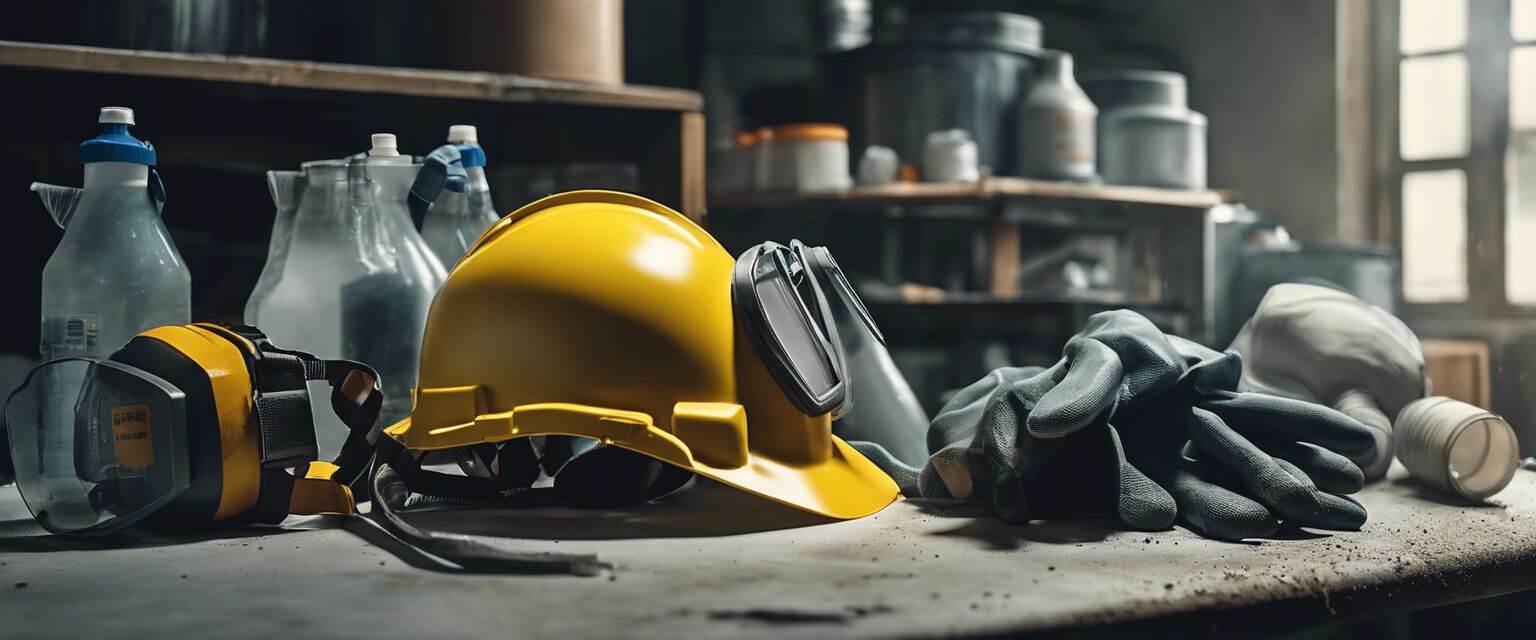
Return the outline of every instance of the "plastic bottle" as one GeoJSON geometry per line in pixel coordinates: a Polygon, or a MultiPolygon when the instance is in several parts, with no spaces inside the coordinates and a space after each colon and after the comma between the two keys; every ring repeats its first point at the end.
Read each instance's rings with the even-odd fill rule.
{"type": "Polygon", "coordinates": [[[426,216],[420,234],[443,265],[450,268],[463,256],[483,231],[500,219],[491,198],[485,173],[486,157],[477,140],[477,129],[472,125],[452,125],[449,130],[448,143],[458,147],[468,178],[464,193],[443,192],[426,216]]]}
{"type": "Polygon", "coordinates": [[[1018,129],[1018,155],[1021,174],[1028,177],[1063,180],[1087,181],[1096,179],[1095,150],[1095,121],[1099,111],[1074,79],[1072,55],[1050,50],[1042,59],[1041,73],[1024,104],[1018,129]]]}
{"type": "MultiPolygon", "coordinates": [[[[356,359],[377,369],[386,395],[381,419],[388,425],[409,414],[427,308],[445,276],[442,265],[412,225],[405,201],[419,164],[398,153],[393,134],[374,134],[371,151],[347,159],[304,163],[299,181],[303,184],[284,249],[270,251],[268,260],[281,260],[280,266],[269,264],[262,274],[275,273],[275,281],[265,290],[260,281],[246,307],[246,321],[262,329],[275,342],[324,357],[356,359]]],[[[348,432],[342,424],[324,417],[328,412],[316,411],[321,455],[336,453],[348,432]]],[[[296,192],[274,187],[273,193],[279,213],[273,240],[278,243],[285,206],[282,196],[296,192]]]]}
{"type": "Polygon", "coordinates": [[[244,318],[251,319],[260,316],[260,307],[269,297],[272,290],[281,281],[291,241],[295,214],[305,187],[304,173],[297,171],[267,171],[269,191],[276,208],[273,228],[271,233],[267,260],[244,310],[244,318]]]}
{"type": "MultiPolygon", "coordinates": [[[[163,184],[152,168],[157,161],[153,146],[132,136],[127,130],[136,123],[132,109],[106,106],[100,110],[101,134],[80,145],[79,157],[84,166],[84,190],[34,183],[33,187],[65,233],[43,270],[41,354],[44,360],[65,357],[104,357],[145,329],[191,322],[191,275],[160,218],[160,207],[165,200],[163,184]]],[[[60,409],[61,415],[69,414],[80,380],[44,380],[47,410],[60,409]]],[[[49,465],[45,459],[43,466],[72,471],[72,463],[49,465]]],[[[72,444],[44,449],[70,454],[72,444]]],[[[56,428],[47,433],[70,433],[56,428]]]]}

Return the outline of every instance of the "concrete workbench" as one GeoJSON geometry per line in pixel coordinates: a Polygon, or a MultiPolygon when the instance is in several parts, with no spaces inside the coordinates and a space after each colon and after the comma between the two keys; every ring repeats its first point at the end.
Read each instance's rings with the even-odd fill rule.
{"type": "Polygon", "coordinates": [[[828,523],[712,485],[695,486],[658,504],[607,512],[503,510],[412,514],[415,522],[481,535],[501,546],[598,553],[618,570],[593,578],[469,576],[421,570],[342,528],[338,517],[291,518],[284,530],[245,527],[192,536],[140,533],[104,542],[62,540],[36,535],[12,487],[0,492],[0,583],[0,635],[8,637],[266,637],[483,638],[946,636],[1056,630],[1118,624],[1179,624],[1203,630],[1273,629],[1482,597],[1536,586],[1536,473],[1524,472],[1488,505],[1469,508],[1420,492],[1397,467],[1388,480],[1361,493],[1371,519],[1360,533],[1297,533],[1287,539],[1238,544],[1205,540],[1183,529],[1154,533],[1118,531],[1112,522],[1071,521],[1010,528],[968,507],[906,500],[862,520],[828,523]]]}

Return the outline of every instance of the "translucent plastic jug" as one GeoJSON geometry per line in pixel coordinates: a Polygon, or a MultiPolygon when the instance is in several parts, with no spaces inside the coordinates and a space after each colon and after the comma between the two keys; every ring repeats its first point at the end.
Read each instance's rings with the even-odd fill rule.
{"type": "MultiPolygon", "coordinates": [[[[273,247],[268,260],[280,260],[280,265],[269,264],[262,275],[274,274],[269,290],[258,286],[247,304],[246,321],[263,329],[274,341],[326,357],[339,357],[364,361],[378,370],[387,396],[382,419],[391,424],[409,413],[427,307],[444,277],[443,268],[410,225],[402,198],[393,198],[388,190],[393,184],[365,155],[346,160],[320,161],[303,164],[300,190],[273,189],[280,216],[274,228],[274,243],[279,242],[285,204],[283,197],[299,193],[285,247],[273,247]],[[398,200],[401,208],[392,210],[391,203],[398,200]]],[[[337,451],[347,432],[340,424],[323,425],[319,434],[322,454],[337,451]]]]}
{"type": "Polygon", "coordinates": [[[66,231],[44,269],[42,295],[43,319],[41,354],[45,359],[72,356],[104,357],[139,332],[159,325],[190,323],[190,275],[159,215],[165,192],[157,174],[150,170],[156,160],[153,147],[132,137],[127,130],[134,123],[132,109],[109,107],[101,109],[102,135],[81,145],[81,159],[85,166],[84,190],[34,183],[32,189],[40,195],[51,216],[66,231]]]}
{"type": "Polygon", "coordinates": [[[469,125],[452,125],[449,132],[448,142],[458,147],[467,177],[464,193],[448,191],[441,194],[426,216],[420,234],[445,267],[451,268],[467,251],[483,231],[499,219],[491,198],[485,172],[486,158],[483,149],[478,145],[476,127],[469,125]]]}
{"type": "Polygon", "coordinates": [[[260,304],[265,302],[282,277],[292,235],[293,221],[305,184],[303,173],[298,171],[268,171],[267,175],[270,194],[276,207],[274,222],[269,243],[268,257],[243,313],[248,320],[258,317],[260,304]]]}
{"type": "MultiPolygon", "coordinates": [[[[153,146],[127,133],[134,120],[132,109],[106,106],[100,112],[101,135],[80,145],[80,158],[84,165],[84,189],[79,189],[34,183],[32,187],[65,233],[43,270],[41,352],[43,359],[80,356],[100,358],[110,354],[136,334],[156,326],[190,323],[191,277],[159,215],[165,192],[157,174],[151,169],[156,160],[153,146]]],[[[61,410],[59,420],[71,413],[80,380],[43,380],[45,411],[61,410]]],[[[44,448],[68,453],[72,446],[44,448]]],[[[60,464],[60,470],[72,470],[72,464],[60,464]]]]}

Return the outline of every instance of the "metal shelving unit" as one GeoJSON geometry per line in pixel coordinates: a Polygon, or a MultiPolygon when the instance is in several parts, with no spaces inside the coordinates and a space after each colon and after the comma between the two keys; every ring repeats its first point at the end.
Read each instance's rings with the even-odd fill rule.
{"type": "Polygon", "coordinates": [[[938,392],[972,381],[1000,360],[1015,364],[1045,364],[1091,314],[1107,309],[1130,308],[1146,315],[1168,331],[1207,341],[1213,328],[1213,208],[1223,205],[1228,196],[1216,191],[1190,191],[993,177],[971,184],[901,184],[820,194],[766,193],[711,195],[708,207],[718,235],[724,238],[787,238],[819,233],[863,284],[864,296],[889,339],[894,356],[931,410],[938,392]],[[1078,237],[1106,238],[1114,248],[1114,287],[1052,290],[1033,281],[1026,265],[1053,245],[1078,237]]]}

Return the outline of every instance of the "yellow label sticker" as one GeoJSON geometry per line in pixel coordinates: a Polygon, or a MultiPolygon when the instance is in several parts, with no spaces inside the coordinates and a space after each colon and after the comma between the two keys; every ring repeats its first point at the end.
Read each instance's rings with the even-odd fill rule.
{"type": "Polygon", "coordinates": [[[110,412],[115,450],[120,464],[124,467],[132,469],[144,468],[153,463],[153,445],[151,435],[150,408],[148,404],[139,404],[113,407],[110,412]]]}

